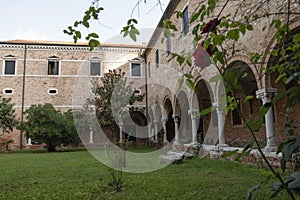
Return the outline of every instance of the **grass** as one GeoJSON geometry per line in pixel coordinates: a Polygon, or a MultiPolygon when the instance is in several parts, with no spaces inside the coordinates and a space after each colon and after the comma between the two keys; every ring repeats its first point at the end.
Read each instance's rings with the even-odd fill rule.
{"type": "MultiPolygon", "coordinates": [[[[0,199],[22,199],[26,200],[43,199],[68,199],[72,200],[83,199],[176,199],[245,199],[248,189],[257,184],[263,181],[270,175],[269,171],[261,169],[257,169],[253,166],[239,163],[226,161],[194,158],[190,160],[184,160],[183,164],[171,165],[161,170],[149,173],[139,174],[132,174],[124,173],[124,186],[122,192],[115,192],[109,185],[112,178],[108,168],[99,162],[86,151],[72,151],[70,152],[42,153],[22,153],[0,154],[0,199]]],[[[269,188],[273,180],[269,180],[267,185],[263,187],[258,199],[268,199],[270,194],[269,188]]],[[[286,196],[281,196],[276,199],[286,199],[286,196]]],[[[140,151],[145,152],[145,149],[136,149],[135,151],[140,151]]]]}

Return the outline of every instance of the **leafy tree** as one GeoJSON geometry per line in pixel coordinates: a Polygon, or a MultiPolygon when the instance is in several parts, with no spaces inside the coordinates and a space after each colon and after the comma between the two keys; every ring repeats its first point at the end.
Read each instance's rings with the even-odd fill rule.
{"type": "MultiPolygon", "coordinates": [[[[96,107],[96,113],[98,118],[101,125],[105,126],[109,126],[116,125],[117,122],[122,120],[126,118],[128,111],[126,105],[133,105],[135,101],[143,101],[143,95],[135,96],[131,84],[127,84],[125,74],[120,70],[110,70],[109,72],[104,74],[104,76],[100,78],[100,80],[93,80],[93,86],[92,90],[95,95],[95,99],[93,99],[94,103],[96,107]]],[[[132,109],[128,110],[132,112],[132,109]]]]}
{"type": "Polygon", "coordinates": [[[62,113],[61,112],[62,118],[62,122],[64,126],[63,133],[61,137],[61,143],[64,145],[78,145],[82,142],[81,141],[77,133],[77,130],[74,123],[74,119],[75,115],[74,116],[73,111],[69,110],[69,111],[62,113]]]}
{"type": "Polygon", "coordinates": [[[13,109],[13,105],[10,98],[1,98],[0,105],[0,128],[2,129],[2,133],[7,133],[13,130],[13,129],[18,123],[18,121],[16,119],[15,110],[13,109]]]}
{"type": "Polygon", "coordinates": [[[27,121],[23,125],[24,131],[25,129],[26,136],[31,138],[35,141],[46,144],[46,148],[48,152],[52,152],[56,151],[56,147],[62,144],[62,145],[79,144],[79,140],[73,120],[71,111],[63,113],[55,109],[52,104],[47,103],[43,105],[32,105],[29,109],[24,112],[27,114],[27,121]]]}

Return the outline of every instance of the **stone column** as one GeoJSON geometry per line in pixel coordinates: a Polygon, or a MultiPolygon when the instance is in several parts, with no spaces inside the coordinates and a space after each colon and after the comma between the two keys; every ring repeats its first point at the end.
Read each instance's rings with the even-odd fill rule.
{"type": "Polygon", "coordinates": [[[174,142],[175,144],[179,144],[179,124],[178,126],[179,119],[179,115],[177,114],[175,114],[171,117],[173,117],[175,126],[175,141],[174,142]]]}
{"type": "Polygon", "coordinates": [[[199,117],[199,110],[197,109],[192,109],[188,111],[188,114],[191,115],[192,129],[192,145],[195,146],[199,144],[197,138],[197,120],[199,117]]]}
{"type": "Polygon", "coordinates": [[[164,118],[161,119],[162,123],[164,132],[163,142],[166,143],[167,141],[167,134],[166,123],[166,119],[164,118]]]}
{"type": "Polygon", "coordinates": [[[123,124],[121,121],[119,124],[119,136],[120,138],[119,143],[122,143],[123,141],[123,124]]]}
{"type": "MultiPolygon", "coordinates": [[[[265,148],[266,151],[275,151],[277,150],[275,132],[274,125],[273,110],[271,106],[265,116],[265,122],[266,132],[267,144],[265,148]]],[[[272,98],[275,94],[276,96],[277,90],[276,88],[266,88],[256,91],[256,95],[258,99],[259,97],[263,102],[263,104],[270,103],[272,99],[272,98]]]]}
{"type": "Polygon", "coordinates": [[[151,141],[152,141],[152,127],[151,129],[152,124],[150,121],[148,124],[148,140],[151,141]]]}
{"type": "Polygon", "coordinates": [[[217,115],[218,125],[218,132],[219,142],[219,146],[227,146],[229,145],[226,145],[225,138],[224,126],[225,122],[225,114],[221,107],[220,103],[216,102],[212,105],[215,106],[216,106],[217,115]]]}
{"type": "Polygon", "coordinates": [[[154,125],[154,133],[153,138],[154,136],[154,141],[157,141],[158,139],[158,121],[154,120],[156,121],[153,121],[154,125]]]}
{"type": "Polygon", "coordinates": [[[89,138],[89,144],[93,144],[94,143],[93,138],[93,129],[94,128],[90,127],[89,138]]]}
{"type": "Polygon", "coordinates": [[[27,145],[32,145],[30,136],[27,141],[27,145]]]}

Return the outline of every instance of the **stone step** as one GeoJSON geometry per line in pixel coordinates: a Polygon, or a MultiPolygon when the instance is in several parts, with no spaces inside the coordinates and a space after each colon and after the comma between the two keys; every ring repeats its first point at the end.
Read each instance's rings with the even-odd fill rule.
{"type": "Polygon", "coordinates": [[[194,155],[190,153],[186,152],[180,152],[168,151],[166,155],[160,155],[158,159],[159,164],[160,163],[164,163],[168,164],[177,163],[177,164],[182,163],[183,159],[186,158],[192,158],[194,155]]]}

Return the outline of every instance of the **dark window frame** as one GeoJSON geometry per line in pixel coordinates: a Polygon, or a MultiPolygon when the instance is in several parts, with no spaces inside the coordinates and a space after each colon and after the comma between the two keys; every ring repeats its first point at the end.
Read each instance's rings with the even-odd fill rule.
{"type": "Polygon", "coordinates": [[[48,57],[47,70],[47,75],[52,76],[59,76],[60,74],[60,62],[59,58],[55,57],[50,57],[49,59],[48,57]]]}
{"type": "Polygon", "coordinates": [[[184,35],[185,36],[190,32],[189,19],[188,10],[188,6],[187,6],[183,9],[182,14],[182,32],[184,35]]]}
{"type": "Polygon", "coordinates": [[[155,69],[158,69],[159,67],[159,49],[156,49],[155,54],[155,69]]]}
{"type": "Polygon", "coordinates": [[[16,57],[10,55],[5,57],[4,56],[4,61],[3,65],[4,63],[3,70],[3,75],[16,75],[16,70],[17,72],[16,68],[17,66],[16,57]],[[12,68],[14,69],[7,69],[9,68],[13,67],[12,68]]]}
{"type": "Polygon", "coordinates": [[[130,76],[133,77],[142,77],[142,63],[138,62],[131,62],[130,65],[130,76]],[[138,65],[139,69],[139,73],[138,71],[139,74],[135,74],[134,75],[135,71],[133,68],[134,66],[137,67],[138,65]]]}
{"type": "Polygon", "coordinates": [[[242,110],[241,109],[240,99],[239,98],[235,100],[238,101],[237,106],[237,108],[231,111],[232,123],[233,126],[237,126],[242,125],[242,119],[240,115],[239,114],[238,110],[242,110]]]}
{"type": "Polygon", "coordinates": [[[89,75],[92,76],[102,76],[102,63],[100,59],[92,59],[94,60],[90,60],[89,75]],[[94,70],[98,67],[100,68],[98,70],[94,70]],[[96,66],[97,65],[99,66],[96,66]]]}

